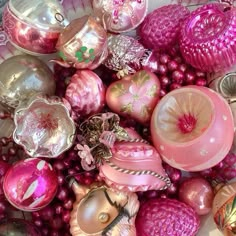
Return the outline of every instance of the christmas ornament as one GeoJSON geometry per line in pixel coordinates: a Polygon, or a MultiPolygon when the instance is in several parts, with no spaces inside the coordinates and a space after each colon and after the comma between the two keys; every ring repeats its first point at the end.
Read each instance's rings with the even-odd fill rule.
{"type": "Polygon", "coordinates": [[[15,207],[21,210],[26,211],[35,211],[40,209],[44,207],[50,203],[54,197],[56,193],[58,185],[57,177],[51,165],[45,161],[35,158],[31,158],[16,162],[7,172],[4,177],[3,184],[3,188],[5,196],[10,203],[15,207]]]}
{"type": "Polygon", "coordinates": [[[7,59],[0,64],[0,102],[12,108],[16,108],[20,103],[29,99],[34,95],[38,94],[53,95],[56,87],[54,78],[53,74],[47,65],[37,58],[29,55],[18,55],[7,59]]]}
{"type": "Polygon", "coordinates": [[[9,0],[1,0],[0,3],[0,22],[2,25],[2,15],[4,8],[8,1],[9,0]]]}
{"type": "Polygon", "coordinates": [[[204,215],[208,214],[211,210],[214,196],[213,190],[210,184],[203,178],[199,177],[194,177],[196,178],[190,178],[182,182],[179,188],[179,200],[187,204],[193,208],[199,216],[200,215],[204,215]]]}
{"type": "Polygon", "coordinates": [[[146,16],[137,33],[141,37],[141,41],[143,45],[150,49],[159,50],[164,50],[169,49],[175,45],[179,35],[181,25],[183,21],[189,14],[189,10],[185,7],[181,5],[177,4],[172,4],[158,8],[146,16]]]}
{"type": "Polygon", "coordinates": [[[236,22],[236,9],[234,8],[224,11],[224,5],[220,4],[207,4],[203,6],[192,12],[185,22],[181,30],[180,39],[180,49],[184,58],[186,62],[197,68],[207,72],[223,70],[230,67],[234,65],[236,61],[236,56],[235,51],[236,45],[234,41],[235,36],[236,22]]]}
{"type": "Polygon", "coordinates": [[[8,219],[7,221],[0,224],[0,228],[1,236],[41,236],[41,234],[39,230],[30,222],[22,219],[8,219]]]}
{"type": "Polygon", "coordinates": [[[99,236],[103,235],[122,236],[136,236],[135,222],[135,218],[139,208],[139,203],[137,197],[135,193],[124,193],[105,186],[106,185],[88,187],[80,185],[76,182],[73,181],[72,186],[73,190],[76,195],[76,201],[73,206],[73,211],[71,212],[70,227],[70,231],[73,236],[83,236],[88,235],[99,236]]]}
{"type": "Polygon", "coordinates": [[[126,73],[134,73],[142,69],[146,69],[152,72],[156,72],[158,68],[158,62],[155,53],[147,49],[135,39],[131,37],[124,35],[114,35],[110,34],[108,37],[108,56],[104,62],[104,65],[108,68],[112,70],[119,71],[119,74],[126,73]]]}
{"type": "Polygon", "coordinates": [[[69,82],[68,86],[66,90],[65,97],[70,104],[74,112],[79,116],[85,116],[94,114],[100,112],[105,104],[105,88],[101,79],[93,72],[89,70],[78,70],[72,77],[69,82]]]}
{"type": "Polygon", "coordinates": [[[62,60],[51,60],[63,66],[68,67],[72,66],[78,69],[83,69],[87,68],[92,70],[98,67],[105,59],[107,55],[107,34],[105,30],[99,25],[93,17],[89,16],[84,16],[84,17],[73,20],[62,32],[58,40],[56,47],[62,60]]]}
{"type": "Polygon", "coordinates": [[[5,31],[9,37],[10,41],[18,48],[24,52],[35,55],[55,53],[56,49],[56,44],[59,37],[60,33],[67,23],[63,9],[59,2],[55,0],[50,0],[46,2],[42,0],[33,0],[29,2],[28,0],[10,0],[9,3],[5,9],[3,15],[3,27],[5,31]]]}
{"type": "Polygon", "coordinates": [[[200,224],[199,218],[193,209],[189,206],[177,200],[173,199],[165,199],[162,198],[158,199],[153,199],[146,202],[141,206],[136,219],[137,236],[165,236],[169,235],[188,236],[194,236],[197,234],[200,224]]]}
{"type": "Polygon", "coordinates": [[[221,96],[212,90],[204,87],[192,86],[189,86],[173,91],[166,95],[157,105],[153,113],[151,123],[151,132],[153,141],[156,148],[161,155],[164,161],[175,168],[187,171],[200,171],[211,167],[219,163],[228,153],[231,147],[233,141],[234,127],[232,113],[228,104],[221,96]]]}
{"type": "Polygon", "coordinates": [[[232,183],[226,184],[226,185],[219,189],[219,190],[216,194],[213,203],[213,212],[214,220],[219,229],[223,232],[225,236],[232,236],[236,234],[236,183],[234,182],[232,183]]]}
{"type": "Polygon", "coordinates": [[[13,134],[13,138],[16,143],[24,147],[26,153],[33,157],[46,157],[50,158],[57,157],[71,147],[73,143],[75,135],[76,128],[74,122],[70,116],[69,111],[66,105],[62,102],[60,98],[55,97],[49,98],[39,97],[37,98],[33,98],[27,103],[22,104],[16,108],[14,116],[14,120],[16,127],[13,134]]]}
{"type": "Polygon", "coordinates": [[[146,0],[109,0],[93,0],[93,14],[98,18],[105,29],[109,31],[119,33],[129,31],[137,27],[143,20],[146,15],[148,7],[148,1],[146,0]]]}
{"type": "Polygon", "coordinates": [[[121,115],[126,117],[130,117],[143,124],[147,124],[150,120],[153,110],[159,99],[160,84],[158,79],[155,74],[147,70],[144,70],[137,72],[133,75],[129,75],[125,77],[121,80],[113,83],[108,87],[106,94],[106,100],[107,104],[111,110],[121,115]]]}

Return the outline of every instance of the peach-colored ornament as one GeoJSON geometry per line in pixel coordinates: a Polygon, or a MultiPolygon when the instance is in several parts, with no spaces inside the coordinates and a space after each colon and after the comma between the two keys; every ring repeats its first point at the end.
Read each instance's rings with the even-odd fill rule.
{"type": "Polygon", "coordinates": [[[70,231],[73,236],[100,236],[104,235],[111,236],[136,236],[135,221],[136,215],[138,211],[139,207],[139,202],[136,193],[126,193],[115,190],[104,185],[83,186],[78,184],[77,182],[73,181],[72,186],[74,192],[76,196],[76,200],[73,206],[73,209],[71,213],[70,226],[70,231]]]}
{"type": "Polygon", "coordinates": [[[212,210],[213,212],[214,220],[219,229],[223,232],[225,236],[235,236],[236,232],[236,182],[234,182],[226,185],[219,189],[219,191],[217,192],[213,201],[213,206],[212,210]]]}
{"type": "Polygon", "coordinates": [[[200,171],[211,167],[222,161],[229,151],[232,145],[234,134],[234,124],[231,110],[226,100],[214,91],[208,88],[196,86],[188,86],[168,93],[158,104],[153,113],[151,123],[151,132],[154,145],[161,155],[164,161],[175,168],[188,171],[200,171]]]}
{"type": "Polygon", "coordinates": [[[125,77],[121,80],[113,83],[108,87],[106,95],[106,100],[107,104],[111,110],[121,115],[126,117],[130,117],[143,124],[147,124],[150,120],[153,110],[159,100],[160,83],[156,75],[149,71],[145,70],[141,70],[133,75],[129,75],[125,77]]]}

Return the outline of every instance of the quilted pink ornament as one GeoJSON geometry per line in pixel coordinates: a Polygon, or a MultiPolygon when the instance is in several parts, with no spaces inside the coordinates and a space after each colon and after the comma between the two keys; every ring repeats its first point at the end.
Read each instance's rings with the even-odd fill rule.
{"type": "Polygon", "coordinates": [[[146,15],[148,8],[148,0],[93,0],[93,5],[94,15],[100,20],[103,25],[103,27],[109,31],[119,33],[129,31],[137,27],[143,20],[146,15]]]}
{"type": "Polygon", "coordinates": [[[195,236],[198,231],[200,226],[200,222],[199,218],[193,209],[189,206],[177,200],[173,199],[153,199],[146,202],[140,207],[136,220],[137,236],[195,236]]]}
{"type": "Polygon", "coordinates": [[[12,167],[10,167],[4,177],[3,184],[3,188],[5,195],[7,199],[12,205],[21,210],[26,211],[35,211],[40,209],[44,207],[50,203],[54,197],[57,191],[58,183],[57,176],[53,169],[51,165],[45,161],[35,158],[31,158],[16,162],[12,167]]]}
{"type": "Polygon", "coordinates": [[[126,117],[130,117],[143,124],[145,124],[149,122],[154,108],[159,100],[160,84],[159,80],[155,74],[147,70],[143,70],[138,72],[133,75],[126,76],[122,80],[114,82],[108,87],[106,95],[106,100],[107,104],[111,110],[121,115],[126,117]]]}
{"type": "Polygon", "coordinates": [[[186,87],[175,90],[163,97],[154,110],[151,121],[151,134],[154,145],[163,158],[163,160],[173,167],[187,171],[199,171],[210,168],[221,162],[228,153],[232,145],[234,134],[234,123],[231,110],[225,99],[209,88],[196,86],[186,86],[186,87]]]}
{"type": "Polygon", "coordinates": [[[86,116],[91,115],[97,113],[101,111],[104,105],[105,101],[105,88],[102,81],[98,76],[98,75],[93,72],[89,70],[78,70],[72,77],[66,90],[65,97],[71,105],[73,111],[77,113],[78,116],[86,116]]]}
{"type": "Polygon", "coordinates": [[[157,9],[150,13],[146,16],[138,31],[139,36],[141,37],[141,41],[147,48],[157,50],[164,50],[169,49],[176,44],[179,34],[182,22],[189,14],[189,10],[185,7],[181,5],[177,4],[171,4],[157,9]]]}
{"type": "Polygon", "coordinates": [[[154,147],[140,141],[135,142],[117,142],[111,150],[112,152],[112,156],[110,159],[106,159],[99,169],[99,176],[105,181],[108,186],[121,190],[134,192],[139,191],[144,191],[158,189],[165,189],[170,185],[170,181],[165,172],[162,166],[160,157],[158,153],[154,147]]]}
{"type": "Polygon", "coordinates": [[[236,9],[234,8],[225,11],[224,4],[207,4],[192,12],[190,16],[186,20],[181,30],[180,37],[180,49],[183,56],[187,63],[191,64],[194,67],[206,72],[216,72],[230,67],[234,65],[236,61],[236,44],[235,40],[236,34],[236,9]]]}

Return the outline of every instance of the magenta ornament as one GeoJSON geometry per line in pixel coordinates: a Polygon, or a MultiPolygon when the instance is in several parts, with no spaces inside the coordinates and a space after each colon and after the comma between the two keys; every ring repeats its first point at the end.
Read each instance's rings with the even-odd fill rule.
{"type": "Polygon", "coordinates": [[[232,145],[234,133],[234,123],[231,110],[225,99],[211,89],[197,86],[186,86],[186,87],[175,90],[166,95],[157,105],[153,113],[151,121],[151,134],[154,145],[162,157],[164,161],[175,168],[187,171],[200,171],[214,166],[223,160],[229,151],[232,145]]]}
{"type": "Polygon", "coordinates": [[[8,170],[4,177],[3,184],[3,189],[6,197],[9,202],[15,207],[21,210],[26,211],[35,211],[40,209],[44,207],[50,203],[56,194],[58,185],[57,176],[53,169],[51,165],[45,161],[35,158],[31,158],[23,160],[17,162],[11,167],[8,170]]]}
{"type": "Polygon", "coordinates": [[[143,22],[138,30],[138,34],[141,38],[141,41],[147,48],[157,50],[162,50],[171,49],[177,42],[177,41],[183,20],[190,14],[189,10],[185,7],[181,5],[177,4],[171,4],[158,8],[146,16],[143,22]]]}
{"type": "Polygon", "coordinates": [[[200,221],[198,216],[192,208],[186,204],[174,199],[167,199],[162,198],[156,199],[149,200],[143,204],[140,208],[137,216],[136,221],[137,236],[165,236],[169,235],[182,236],[195,236],[199,229],[200,225],[200,221]]]}
{"type": "Polygon", "coordinates": [[[78,116],[85,116],[92,115],[96,113],[100,112],[105,104],[105,88],[102,81],[97,74],[92,71],[88,70],[78,70],[72,77],[70,81],[66,90],[65,97],[71,105],[72,109],[76,114],[78,116]]]}
{"type": "Polygon", "coordinates": [[[191,64],[194,67],[207,72],[216,72],[227,69],[235,64],[236,60],[236,53],[235,55],[236,45],[235,39],[236,33],[236,9],[234,8],[224,11],[224,4],[207,4],[190,13],[191,14],[186,20],[181,30],[180,37],[180,49],[183,56],[187,63],[191,64]]]}
{"type": "Polygon", "coordinates": [[[93,7],[94,15],[98,18],[105,29],[112,32],[119,33],[129,31],[137,27],[143,20],[146,15],[148,8],[148,0],[93,0],[93,7]]]}
{"type": "Polygon", "coordinates": [[[43,97],[39,97],[37,98],[33,98],[26,103],[22,103],[16,108],[14,116],[14,120],[16,127],[13,134],[13,138],[16,143],[22,146],[27,154],[33,157],[45,157],[52,158],[57,157],[61,154],[67,150],[72,146],[75,136],[76,128],[73,120],[70,116],[70,112],[68,106],[68,104],[64,104],[60,98],[56,97],[47,98],[43,97]]]}

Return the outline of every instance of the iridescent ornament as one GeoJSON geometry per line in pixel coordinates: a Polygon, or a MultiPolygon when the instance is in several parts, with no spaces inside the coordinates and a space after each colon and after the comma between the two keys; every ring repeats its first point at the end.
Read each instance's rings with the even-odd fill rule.
{"type": "Polygon", "coordinates": [[[187,8],[179,4],[172,4],[158,8],[146,16],[137,33],[141,37],[141,41],[148,49],[161,50],[171,49],[177,42],[182,23],[187,17],[190,13],[187,8]]]}
{"type": "Polygon", "coordinates": [[[107,104],[111,110],[125,117],[130,117],[143,124],[147,124],[150,120],[153,110],[159,100],[160,84],[157,76],[153,73],[147,70],[142,70],[137,72],[133,75],[129,75],[123,78],[122,80],[114,82],[108,87],[106,94],[106,100],[107,104]]]}
{"type": "Polygon", "coordinates": [[[208,88],[196,86],[186,86],[186,87],[172,91],[160,100],[153,113],[151,121],[151,132],[154,145],[166,163],[178,169],[189,171],[200,171],[214,166],[223,160],[228,153],[232,145],[234,134],[234,123],[231,110],[226,100],[221,96],[208,88]]]}
{"type": "Polygon", "coordinates": [[[47,98],[41,97],[33,98],[26,103],[22,104],[16,108],[14,116],[14,120],[16,127],[13,134],[13,138],[16,143],[22,146],[25,150],[27,154],[33,157],[45,157],[52,158],[57,157],[71,147],[74,141],[76,128],[73,120],[70,116],[68,108],[60,99],[56,97],[47,98]]]}
{"type": "Polygon", "coordinates": [[[61,60],[51,60],[65,67],[73,66],[77,69],[90,69],[92,70],[98,67],[105,59],[107,55],[107,33],[97,21],[91,16],[86,16],[73,20],[62,32],[58,40],[56,47],[59,52],[59,56],[61,57],[61,60]]]}
{"type": "Polygon", "coordinates": [[[225,236],[234,236],[236,233],[236,182],[232,182],[232,183],[227,184],[218,190],[213,201],[213,212],[214,220],[219,229],[223,232],[225,236]]]}
{"type": "Polygon", "coordinates": [[[10,41],[18,48],[24,52],[35,55],[48,54],[56,52],[56,44],[59,37],[60,33],[67,23],[68,24],[62,7],[58,1],[54,0],[45,1],[41,0],[31,0],[30,2],[26,0],[10,0],[9,3],[5,9],[3,15],[3,27],[5,31],[9,37],[10,41]]]}
{"type": "Polygon", "coordinates": [[[93,71],[87,70],[78,70],[72,77],[69,82],[68,86],[66,90],[65,97],[70,104],[73,110],[77,116],[85,116],[92,115],[96,113],[100,112],[105,104],[105,88],[101,79],[93,71]]]}
{"type": "Polygon", "coordinates": [[[148,7],[148,0],[93,0],[93,13],[99,20],[105,29],[109,31],[119,33],[129,31],[137,27],[143,20],[146,15],[148,7]]]}
{"type": "Polygon", "coordinates": [[[181,30],[180,37],[180,49],[183,56],[187,63],[191,64],[193,67],[209,72],[217,72],[228,68],[234,65],[236,61],[236,56],[235,52],[236,46],[235,38],[236,22],[236,9],[234,8],[225,11],[224,4],[207,4],[192,12],[190,16],[186,20],[181,30]]]}
{"type": "Polygon", "coordinates": [[[73,206],[73,209],[71,213],[70,226],[70,231],[73,236],[90,236],[88,235],[97,236],[107,235],[112,236],[136,236],[135,221],[136,215],[138,211],[139,207],[139,202],[136,193],[126,193],[115,190],[104,185],[95,185],[87,187],[80,185],[76,182],[73,181],[72,187],[76,196],[76,200],[73,206]]]}
{"type": "Polygon", "coordinates": [[[2,222],[0,225],[0,235],[3,236],[41,236],[41,235],[40,231],[36,228],[37,227],[30,222],[22,219],[9,219],[5,222],[2,222]]]}
{"type": "Polygon", "coordinates": [[[27,55],[18,55],[7,59],[0,64],[0,99],[1,103],[5,104],[12,108],[16,108],[21,102],[28,100],[33,96],[37,94],[54,95],[56,86],[53,73],[46,64],[37,58],[33,56],[27,55]]]}
{"type": "Polygon", "coordinates": [[[198,216],[192,208],[186,204],[174,199],[167,199],[162,198],[158,199],[149,200],[142,205],[139,210],[136,220],[137,235],[142,236],[165,236],[169,235],[188,236],[195,236],[199,230],[200,224],[200,220],[198,216]]]}
{"type": "Polygon", "coordinates": [[[21,210],[26,211],[35,211],[40,209],[44,207],[50,203],[56,194],[58,185],[57,176],[53,169],[51,165],[45,161],[35,158],[30,158],[16,162],[13,166],[9,168],[3,179],[3,188],[5,196],[10,203],[15,207],[21,210]]]}

